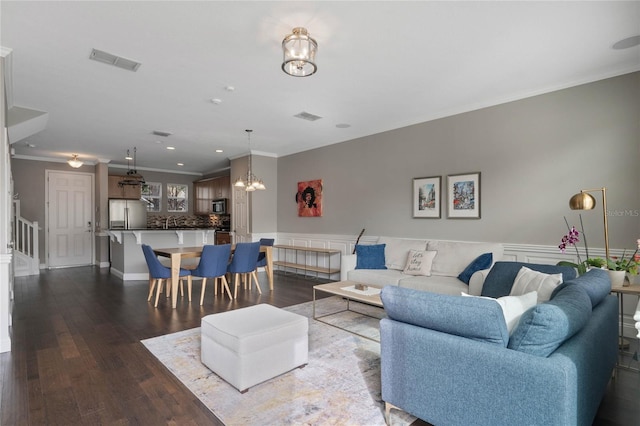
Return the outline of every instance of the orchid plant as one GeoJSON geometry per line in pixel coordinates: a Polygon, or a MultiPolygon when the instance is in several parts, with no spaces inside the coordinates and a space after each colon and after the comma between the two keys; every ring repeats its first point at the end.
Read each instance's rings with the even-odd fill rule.
{"type": "Polygon", "coordinates": [[[580,216],[580,222],[581,230],[579,231],[573,226],[570,227],[566,218],[564,218],[569,232],[563,236],[559,248],[564,255],[568,246],[574,246],[578,260],[578,263],[566,261],[557,262],[561,266],[570,266],[576,268],[579,275],[584,274],[589,267],[604,268],[614,271],[625,271],[632,275],[637,275],[640,271],[640,254],[637,253],[640,251],[640,239],[637,240],[637,247],[633,254],[628,258],[625,257],[626,249],[620,258],[613,256],[609,259],[595,258],[590,258],[581,215],[580,216]],[[582,260],[576,244],[580,242],[580,235],[582,235],[585,247],[586,260],[582,260]]]}

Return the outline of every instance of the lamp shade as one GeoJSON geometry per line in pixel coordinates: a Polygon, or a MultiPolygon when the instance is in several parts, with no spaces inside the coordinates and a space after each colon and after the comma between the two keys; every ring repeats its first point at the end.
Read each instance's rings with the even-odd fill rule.
{"type": "Polygon", "coordinates": [[[297,27],[292,30],[292,34],[287,35],[283,40],[282,44],[283,52],[283,57],[282,70],[286,73],[292,76],[301,77],[309,76],[313,74],[317,71],[317,67],[315,63],[315,58],[317,50],[317,42],[309,36],[307,30],[301,27],[297,27]]]}
{"type": "Polygon", "coordinates": [[[581,192],[571,197],[569,201],[569,205],[572,210],[590,210],[595,208],[596,202],[595,198],[591,195],[585,192],[581,192]]]}

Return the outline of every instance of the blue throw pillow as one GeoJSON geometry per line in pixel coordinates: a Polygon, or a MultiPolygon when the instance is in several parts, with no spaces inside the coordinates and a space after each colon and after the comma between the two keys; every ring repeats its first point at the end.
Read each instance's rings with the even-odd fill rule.
{"type": "Polygon", "coordinates": [[[356,245],[356,250],[357,260],[355,269],[387,269],[385,265],[385,248],[386,244],[378,244],[376,245],[356,245]]]}
{"type": "Polygon", "coordinates": [[[493,257],[491,252],[485,253],[479,256],[468,265],[463,272],[458,275],[458,279],[467,284],[469,284],[470,279],[473,274],[477,271],[487,269],[492,266],[493,261],[493,257]]]}
{"type": "Polygon", "coordinates": [[[381,298],[386,314],[390,319],[449,334],[506,347],[509,340],[509,335],[504,315],[501,307],[496,301],[484,298],[447,295],[388,285],[381,290],[381,298]]]}
{"type": "Polygon", "coordinates": [[[508,344],[508,348],[534,355],[544,357],[551,355],[557,348],[583,328],[591,316],[591,301],[585,290],[577,285],[566,285],[550,301],[537,305],[526,312],[521,316],[520,321],[514,330],[508,344]]]}
{"type": "Polygon", "coordinates": [[[591,301],[592,308],[595,308],[611,291],[611,283],[608,272],[602,269],[592,269],[575,279],[566,282],[557,287],[551,295],[551,300],[564,286],[571,285],[577,285],[581,287],[585,290],[591,301]]]}
{"type": "Polygon", "coordinates": [[[542,264],[536,264],[520,262],[499,261],[494,264],[486,278],[480,295],[495,298],[497,298],[509,295],[515,279],[522,266],[524,266],[535,271],[550,274],[555,274],[562,273],[564,283],[576,277],[576,272],[574,268],[567,266],[562,266],[542,264]]]}

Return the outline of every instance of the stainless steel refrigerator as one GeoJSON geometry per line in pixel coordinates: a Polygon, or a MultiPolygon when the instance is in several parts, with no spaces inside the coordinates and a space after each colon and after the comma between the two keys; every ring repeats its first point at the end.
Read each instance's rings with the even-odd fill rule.
{"type": "Polygon", "coordinates": [[[143,229],[147,227],[147,216],[146,203],[138,200],[125,200],[113,199],[109,201],[109,229],[143,229]]]}

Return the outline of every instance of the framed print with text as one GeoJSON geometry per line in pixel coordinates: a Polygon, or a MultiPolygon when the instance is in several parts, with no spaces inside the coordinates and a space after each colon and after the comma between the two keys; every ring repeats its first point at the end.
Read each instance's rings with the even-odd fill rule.
{"type": "Polygon", "coordinates": [[[455,175],[448,175],[447,179],[448,205],[448,218],[459,218],[478,219],[481,217],[480,212],[480,203],[481,199],[480,184],[480,172],[455,175]]]}
{"type": "Polygon", "coordinates": [[[414,178],[413,181],[413,218],[441,218],[441,177],[439,176],[434,177],[414,178]]]}

